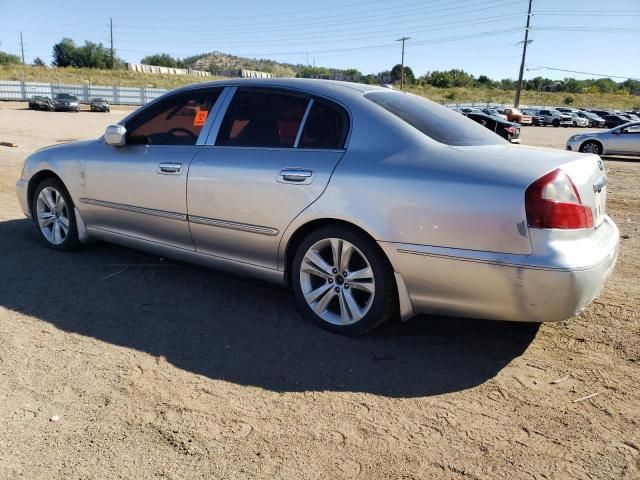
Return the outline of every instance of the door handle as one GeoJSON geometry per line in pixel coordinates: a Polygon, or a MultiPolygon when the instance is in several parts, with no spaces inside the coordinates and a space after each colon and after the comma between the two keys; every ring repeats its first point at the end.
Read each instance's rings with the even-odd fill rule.
{"type": "Polygon", "coordinates": [[[285,183],[289,183],[306,184],[311,183],[313,175],[313,171],[304,169],[298,169],[292,168],[290,169],[284,169],[279,172],[278,178],[278,182],[285,183]]]}
{"type": "Polygon", "coordinates": [[[158,165],[157,173],[164,174],[180,174],[182,169],[182,164],[180,163],[162,163],[158,165]]]}

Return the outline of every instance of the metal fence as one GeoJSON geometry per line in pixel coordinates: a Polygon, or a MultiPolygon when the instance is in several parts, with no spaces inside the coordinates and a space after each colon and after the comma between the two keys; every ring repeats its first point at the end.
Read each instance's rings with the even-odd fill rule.
{"type": "Polygon", "coordinates": [[[25,101],[36,95],[45,96],[52,98],[59,93],[67,93],[76,96],[81,103],[89,103],[92,98],[105,98],[113,105],[142,105],[164,94],[168,90],[154,88],[92,85],[79,85],[0,80],[0,100],[25,101]]]}

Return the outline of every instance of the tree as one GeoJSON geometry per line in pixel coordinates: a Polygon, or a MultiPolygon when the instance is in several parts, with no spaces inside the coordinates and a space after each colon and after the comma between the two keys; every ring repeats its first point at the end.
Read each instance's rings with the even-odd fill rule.
{"type": "Polygon", "coordinates": [[[477,83],[481,86],[492,87],[494,83],[488,76],[484,75],[480,75],[477,80],[477,83]]]}
{"type": "Polygon", "coordinates": [[[178,58],[175,58],[170,55],[166,53],[160,53],[144,57],[141,61],[142,65],[143,64],[175,68],[187,68],[185,61],[178,58]]]}
{"type": "Polygon", "coordinates": [[[358,69],[354,68],[348,68],[343,71],[343,74],[347,76],[357,77],[361,77],[363,75],[362,74],[358,69]]]}
{"type": "MultiPolygon", "coordinates": [[[[415,77],[411,68],[405,65],[404,68],[404,83],[411,84],[415,82],[415,77]]],[[[396,82],[400,81],[402,66],[401,64],[397,64],[392,68],[391,72],[392,81],[396,82]]]]}
{"type": "Polygon", "coordinates": [[[19,56],[0,51],[0,65],[18,64],[22,62],[19,56]]]}
{"type": "Polygon", "coordinates": [[[46,66],[45,62],[39,57],[36,57],[33,62],[33,66],[42,66],[40,67],[46,66]]]}
{"type": "Polygon", "coordinates": [[[63,38],[61,41],[53,46],[53,65],[59,67],[65,67],[74,66],[74,60],[77,54],[77,48],[74,41],[69,38],[63,38]]]}

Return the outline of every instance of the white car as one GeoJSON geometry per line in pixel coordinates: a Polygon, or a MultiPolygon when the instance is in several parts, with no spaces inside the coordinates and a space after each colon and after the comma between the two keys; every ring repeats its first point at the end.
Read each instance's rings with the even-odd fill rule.
{"type": "Polygon", "coordinates": [[[571,115],[573,122],[573,126],[576,127],[587,127],[589,126],[589,122],[587,119],[580,116],[576,113],[572,113],[569,115],[571,115]]]}

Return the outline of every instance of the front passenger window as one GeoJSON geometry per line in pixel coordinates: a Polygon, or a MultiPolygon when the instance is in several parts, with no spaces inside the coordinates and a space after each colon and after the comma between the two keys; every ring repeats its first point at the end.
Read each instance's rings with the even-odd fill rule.
{"type": "Polygon", "coordinates": [[[205,123],[210,110],[220,93],[221,89],[202,91],[195,91],[174,95],[144,110],[126,124],[127,132],[127,144],[168,145],[195,145],[199,135],[205,123]]]}

